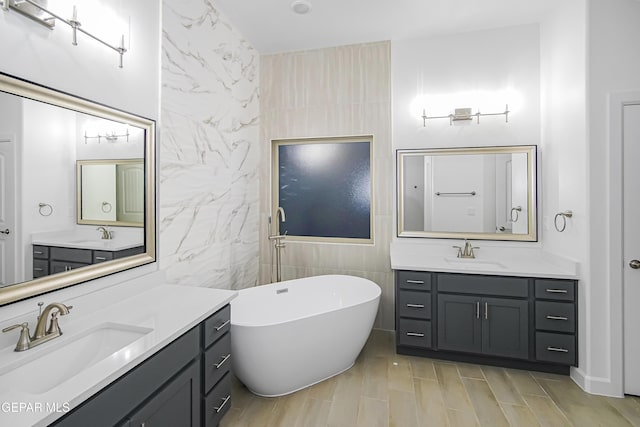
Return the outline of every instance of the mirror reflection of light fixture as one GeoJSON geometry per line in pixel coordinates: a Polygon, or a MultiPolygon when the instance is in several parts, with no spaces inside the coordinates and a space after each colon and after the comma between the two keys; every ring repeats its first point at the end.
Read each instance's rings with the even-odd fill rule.
{"type": "Polygon", "coordinates": [[[88,135],[86,129],[84,136],[86,145],[90,139],[97,139],[99,144],[103,138],[108,142],[114,143],[118,141],[120,137],[126,138],[126,142],[129,142],[129,137],[130,135],[128,127],[125,134],[116,134],[116,132],[106,133],[102,134],[98,132],[95,136],[88,135]]]}
{"type": "Polygon", "coordinates": [[[422,116],[423,122],[423,127],[426,127],[426,121],[432,119],[439,119],[448,118],[450,122],[450,125],[452,125],[454,121],[470,121],[475,117],[477,121],[477,124],[479,124],[481,116],[488,116],[505,115],[505,123],[508,123],[508,115],[510,111],[507,103],[505,106],[505,111],[501,112],[491,113],[482,113],[479,111],[472,113],[472,108],[455,108],[454,113],[444,116],[427,116],[424,108],[421,118],[422,116]]]}

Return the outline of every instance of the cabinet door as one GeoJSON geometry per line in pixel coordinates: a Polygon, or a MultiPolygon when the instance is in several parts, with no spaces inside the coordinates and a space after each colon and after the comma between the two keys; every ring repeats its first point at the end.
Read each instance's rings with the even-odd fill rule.
{"type": "Polygon", "coordinates": [[[528,359],[528,300],[515,300],[499,298],[482,298],[482,350],[484,354],[514,358],[528,359]]]}
{"type": "Polygon", "coordinates": [[[438,294],[438,348],[442,350],[448,350],[480,353],[482,349],[481,334],[482,323],[480,317],[480,312],[481,298],[473,296],[438,294]]]}
{"type": "Polygon", "coordinates": [[[130,417],[130,426],[135,427],[174,427],[178,426],[185,427],[195,427],[200,425],[200,398],[199,363],[192,363],[189,367],[167,384],[142,407],[130,417]]]}

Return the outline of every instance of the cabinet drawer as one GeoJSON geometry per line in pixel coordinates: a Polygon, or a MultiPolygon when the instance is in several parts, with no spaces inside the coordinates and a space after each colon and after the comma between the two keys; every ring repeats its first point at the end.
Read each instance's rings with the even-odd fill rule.
{"type": "Polygon", "coordinates": [[[69,261],[79,263],[91,264],[93,262],[92,255],[92,251],[88,249],[60,248],[62,247],[51,247],[50,252],[51,260],[64,261],[69,261]]]}
{"type": "Polygon", "coordinates": [[[575,286],[573,281],[561,280],[535,280],[535,298],[569,301],[574,301],[575,296],[574,291],[575,286]]]}
{"type": "Polygon", "coordinates": [[[399,271],[397,276],[398,282],[398,287],[401,289],[424,290],[431,290],[431,274],[427,272],[407,271],[399,271]]]}
{"type": "Polygon", "coordinates": [[[209,347],[213,343],[227,332],[230,330],[230,306],[227,305],[215,313],[205,321],[204,330],[204,338],[205,348],[209,347]]]}
{"type": "Polygon", "coordinates": [[[205,392],[209,391],[231,368],[231,345],[230,334],[226,334],[206,351],[204,358],[204,376],[205,392]]]}
{"type": "Polygon", "coordinates": [[[418,347],[431,348],[431,322],[426,320],[417,320],[400,318],[398,328],[398,344],[418,347]]]}
{"type": "Polygon", "coordinates": [[[229,409],[231,405],[231,374],[227,374],[206,397],[204,400],[204,425],[207,427],[213,427],[217,426],[224,415],[229,409]]]}
{"type": "Polygon", "coordinates": [[[53,274],[59,273],[72,270],[78,268],[82,268],[91,264],[86,263],[82,263],[65,261],[51,261],[50,266],[50,273],[53,274]]]}
{"type": "Polygon", "coordinates": [[[463,275],[464,274],[439,274],[437,280],[439,292],[466,293],[481,295],[489,295],[519,297],[528,297],[528,279],[524,278],[497,276],[463,275]]]}
{"type": "Polygon", "coordinates": [[[107,261],[115,259],[114,258],[114,252],[110,251],[94,251],[93,254],[93,263],[98,263],[107,261]]]}
{"type": "Polygon", "coordinates": [[[536,301],[535,305],[536,315],[536,329],[571,333],[575,333],[575,307],[574,303],[545,301],[536,301]]]}
{"type": "Polygon", "coordinates": [[[45,246],[34,245],[33,248],[33,258],[36,259],[43,259],[47,260],[49,257],[49,247],[45,246]]]}
{"type": "Polygon", "coordinates": [[[536,332],[536,360],[567,365],[576,365],[576,360],[575,335],[560,334],[541,332],[536,332]]]}
{"type": "Polygon", "coordinates": [[[431,294],[428,292],[410,291],[406,290],[400,290],[398,294],[398,304],[399,316],[404,317],[408,317],[424,319],[431,319],[431,294]]]}
{"type": "Polygon", "coordinates": [[[49,264],[47,260],[35,259],[33,261],[33,279],[48,275],[49,273],[49,264]]]}

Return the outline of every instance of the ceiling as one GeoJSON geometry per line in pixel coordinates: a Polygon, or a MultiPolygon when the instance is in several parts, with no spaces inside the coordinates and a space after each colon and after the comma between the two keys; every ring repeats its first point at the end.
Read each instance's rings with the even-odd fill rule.
{"type": "Polygon", "coordinates": [[[426,37],[539,22],[559,0],[308,0],[312,5],[312,11],[305,15],[294,14],[290,6],[293,0],[216,0],[215,4],[252,45],[262,54],[302,50],[385,40],[396,40],[426,37]]]}

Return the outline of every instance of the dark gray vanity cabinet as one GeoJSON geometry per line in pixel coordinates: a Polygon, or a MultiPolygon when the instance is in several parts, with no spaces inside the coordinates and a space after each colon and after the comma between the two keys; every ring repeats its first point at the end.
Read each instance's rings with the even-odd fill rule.
{"type": "Polygon", "coordinates": [[[577,306],[576,302],[577,284],[576,280],[544,279],[452,273],[441,273],[418,271],[396,271],[396,348],[398,353],[508,366],[562,373],[568,373],[569,366],[577,366],[577,306]],[[416,304],[414,294],[423,294],[422,303],[428,302],[424,296],[429,295],[430,308],[428,317],[424,318],[410,311],[406,304],[416,304]],[[420,281],[421,285],[409,285],[406,280],[420,281]],[[421,339],[416,339],[416,334],[425,334],[421,339]],[[420,286],[409,291],[407,286],[420,286]]]}
{"type": "Polygon", "coordinates": [[[453,274],[438,274],[438,348],[444,350],[462,351],[497,356],[525,359],[529,358],[528,339],[529,334],[528,293],[527,279],[453,274]]]}
{"type": "Polygon", "coordinates": [[[144,246],[137,247],[116,251],[95,250],[89,249],[72,248],[38,245],[33,245],[33,279],[67,271],[97,263],[130,256],[140,254],[144,252],[144,246]]]}
{"type": "Polygon", "coordinates": [[[433,304],[431,292],[431,277],[429,273],[408,271],[401,271],[397,273],[396,300],[397,345],[425,348],[432,348],[432,321],[433,304]]]}
{"type": "Polygon", "coordinates": [[[147,360],[91,397],[80,406],[52,424],[56,426],[73,427],[125,426],[130,427],[150,426],[159,427],[216,427],[231,405],[230,308],[228,304],[199,325],[187,332],[147,360]]]}

